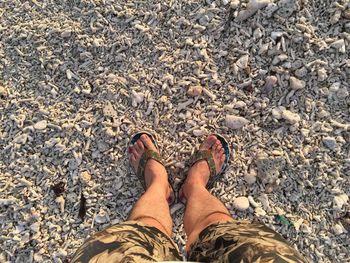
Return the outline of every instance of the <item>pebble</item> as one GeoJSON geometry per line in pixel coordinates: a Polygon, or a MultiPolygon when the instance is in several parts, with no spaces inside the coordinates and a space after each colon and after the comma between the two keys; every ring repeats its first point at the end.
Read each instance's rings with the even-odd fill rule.
{"type": "Polygon", "coordinates": [[[234,208],[240,211],[244,211],[249,208],[249,202],[248,198],[241,196],[243,197],[238,197],[234,200],[233,205],[234,208]]]}
{"type": "Polygon", "coordinates": [[[81,172],[79,177],[81,182],[86,184],[90,184],[89,183],[91,179],[91,176],[89,172],[88,171],[84,171],[82,172],[81,172]]]}
{"type": "Polygon", "coordinates": [[[304,219],[302,218],[298,219],[297,221],[293,221],[293,224],[297,232],[298,230],[299,232],[300,227],[304,221],[304,219]]]}
{"type": "Polygon", "coordinates": [[[243,21],[249,18],[254,15],[257,11],[265,7],[270,3],[273,1],[271,0],[250,0],[247,6],[246,5],[246,9],[239,12],[237,17],[236,19],[239,23],[239,21],[243,21]]]}
{"type": "Polygon", "coordinates": [[[244,69],[248,67],[249,56],[247,55],[245,55],[241,57],[237,60],[236,64],[239,68],[244,69]]]}
{"type": "Polygon", "coordinates": [[[340,235],[344,233],[347,233],[346,229],[340,224],[335,224],[332,228],[333,231],[335,235],[340,235]]]}
{"type": "Polygon", "coordinates": [[[337,146],[337,143],[335,138],[331,137],[324,137],[322,140],[323,145],[327,147],[328,149],[335,150],[337,146]]]}
{"type": "Polygon", "coordinates": [[[261,203],[264,209],[264,210],[271,211],[271,209],[269,199],[267,195],[268,194],[262,193],[258,198],[258,199],[261,203]]]}
{"type": "Polygon", "coordinates": [[[301,80],[298,79],[294,77],[290,77],[289,81],[290,87],[294,90],[299,90],[305,88],[306,85],[305,81],[301,80]]]}
{"type": "Polygon", "coordinates": [[[109,218],[104,210],[100,209],[99,213],[96,215],[94,219],[96,223],[101,224],[107,223],[109,220],[109,218]]]}
{"type": "Polygon", "coordinates": [[[331,44],[331,48],[332,47],[338,50],[339,52],[344,54],[346,51],[345,43],[344,39],[340,39],[335,41],[331,44]]]}
{"type": "Polygon", "coordinates": [[[40,122],[35,123],[33,127],[37,130],[41,130],[46,129],[48,124],[46,120],[41,120],[43,121],[38,121],[40,122]]]}
{"type": "Polygon", "coordinates": [[[268,94],[271,92],[272,92],[273,87],[275,87],[277,83],[277,81],[278,81],[276,76],[268,76],[266,79],[265,84],[263,88],[263,93],[268,94]]]}
{"type": "Polygon", "coordinates": [[[288,110],[283,110],[281,115],[283,119],[287,121],[288,123],[293,125],[296,124],[301,121],[301,120],[300,116],[296,113],[292,112],[288,110]]]}
{"type": "Polygon", "coordinates": [[[63,215],[65,206],[65,200],[63,196],[61,195],[57,197],[56,198],[55,200],[58,205],[59,203],[60,211],[63,215]]]}
{"type": "Polygon", "coordinates": [[[349,196],[348,198],[347,194],[341,194],[336,196],[335,196],[333,200],[333,208],[337,210],[341,210],[344,205],[348,202],[349,196]]]}
{"type": "Polygon", "coordinates": [[[253,206],[251,207],[254,207],[255,208],[259,206],[259,204],[255,202],[255,201],[252,196],[248,196],[249,203],[253,206]]]}
{"type": "Polygon", "coordinates": [[[234,130],[239,129],[240,129],[244,126],[250,122],[246,119],[242,117],[233,115],[226,115],[225,121],[225,125],[229,128],[234,130]]]}
{"type": "Polygon", "coordinates": [[[244,175],[244,178],[246,182],[250,185],[255,183],[256,181],[256,176],[248,173],[244,175]]]}
{"type": "Polygon", "coordinates": [[[318,77],[318,81],[323,81],[327,79],[328,75],[327,76],[327,71],[323,68],[319,68],[321,69],[318,69],[317,73],[318,77]]]}
{"type": "Polygon", "coordinates": [[[200,86],[192,86],[188,88],[187,93],[189,95],[193,97],[198,96],[202,94],[203,88],[200,86]]]}
{"type": "Polygon", "coordinates": [[[267,214],[265,210],[260,207],[256,207],[254,210],[255,214],[259,217],[260,216],[265,216],[267,214]]]}
{"type": "Polygon", "coordinates": [[[31,230],[36,233],[40,231],[40,223],[38,222],[31,224],[30,227],[31,230]]]}

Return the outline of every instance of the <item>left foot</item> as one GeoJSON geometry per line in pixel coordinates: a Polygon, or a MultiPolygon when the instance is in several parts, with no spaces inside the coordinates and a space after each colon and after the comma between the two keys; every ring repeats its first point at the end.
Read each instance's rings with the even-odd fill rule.
{"type": "MultiPolygon", "coordinates": [[[[160,191],[160,193],[164,193],[167,200],[171,199],[172,190],[168,182],[168,176],[164,166],[160,163],[152,159],[149,159],[146,164],[144,172],[145,184],[147,189],[153,183],[158,184],[163,191],[160,191]]],[[[134,145],[129,147],[130,159],[131,164],[135,172],[137,172],[140,160],[142,155],[145,151],[145,148],[152,150],[158,153],[158,151],[151,139],[147,134],[142,134],[138,140],[134,144],[134,145]]]]}

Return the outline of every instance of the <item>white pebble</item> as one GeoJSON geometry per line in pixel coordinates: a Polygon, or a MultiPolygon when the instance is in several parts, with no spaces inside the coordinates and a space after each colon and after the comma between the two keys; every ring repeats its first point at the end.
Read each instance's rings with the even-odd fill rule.
{"type": "Polygon", "coordinates": [[[225,123],[228,128],[233,129],[239,129],[243,127],[244,126],[250,122],[246,119],[242,117],[238,116],[230,115],[226,115],[225,123]]]}
{"type": "Polygon", "coordinates": [[[301,80],[298,79],[294,77],[290,77],[289,81],[290,87],[294,90],[299,90],[305,88],[306,85],[305,81],[301,80]]]}
{"type": "Polygon", "coordinates": [[[47,121],[45,120],[41,120],[43,121],[40,121],[34,124],[34,128],[37,130],[42,130],[47,128],[47,121]]]}
{"type": "Polygon", "coordinates": [[[249,202],[248,198],[241,196],[243,197],[239,197],[234,200],[233,204],[234,208],[236,208],[238,210],[243,211],[249,208],[249,202]]]}
{"type": "Polygon", "coordinates": [[[257,216],[265,216],[266,215],[266,211],[260,207],[256,207],[254,211],[257,216]]]}
{"type": "Polygon", "coordinates": [[[340,39],[340,40],[335,41],[331,44],[331,48],[332,47],[339,50],[340,53],[344,53],[346,52],[345,43],[344,39],[340,39]]]}
{"type": "Polygon", "coordinates": [[[245,55],[241,57],[237,60],[236,64],[239,68],[244,69],[248,67],[249,56],[247,55],[245,55]]]}
{"type": "Polygon", "coordinates": [[[334,206],[333,204],[333,208],[338,209],[336,210],[341,210],[344,205],[348,202],[349,197],[345,194],[341,194],[336,196],[335,196],[333,200],[334,206]]]}
{"type": "Polygon", "coordinates": [[[254,207],[255,208],[259,206],[259,204],[255,202],[255,201],[252,196],[248,196],[249,203],[253,206],[251,207],[254,207]]]}
{"type": "Polygon", "coordinates": [[[284,119],[289,123],[293,125],[299,122],[300,122],[301,118],[300,117],[297,113],[294,113],[288,110],[284,110],[283,112],[282,110],[282,118],[284,119]]]}
{"type": "Polygon", "coordinates": [[[35,222],[37,223],[32,223],[34,224],[30,225],[30,229],[34,232],[36,233],[40,231],[40,223],[39,222],[35,222]]]}
{"type": "Polygon", "coordinates": [[[346,229],[340,224],[335,224],[332,228],[333,231],[335,235],[340,235],[344,233],[347,233],[346,229]]]}

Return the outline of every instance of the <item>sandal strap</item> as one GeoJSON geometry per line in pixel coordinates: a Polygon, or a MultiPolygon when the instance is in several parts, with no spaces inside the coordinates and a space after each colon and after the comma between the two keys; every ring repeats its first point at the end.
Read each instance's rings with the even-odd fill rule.
{"type": "Polygon", "coordinates": [[[193,157],[192,161],[192,165],[199,161],[204,160],[208,163],[209,168],[210,172],[210,178],[216,176],[217,174],[214,158],[211,150],[199,150],[201,151],[197,151],[193,157]]]}
{"type": "Polygon", "coordinates": [[[145,148],[140,160],[136,174],[145,190],[146,188],[146,186],[144,176],[144,171],[148,160],[152,159],[158,162],[163,165],[161,157],[159,153],[155,151],[148,149],[145,148]]]}

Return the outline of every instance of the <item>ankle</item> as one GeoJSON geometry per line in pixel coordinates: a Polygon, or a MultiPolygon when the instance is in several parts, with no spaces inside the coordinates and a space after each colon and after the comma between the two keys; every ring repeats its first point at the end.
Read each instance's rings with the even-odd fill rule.
{"type": "Polygon", "coordinates": [[[202,178],[198,177],[197,178],[187,179],[182,188],[183,194],[186,199],[188,199],[199,190],[199,191],[204,190],[206,190],[206,182],[200,179],[202,178]]]}

